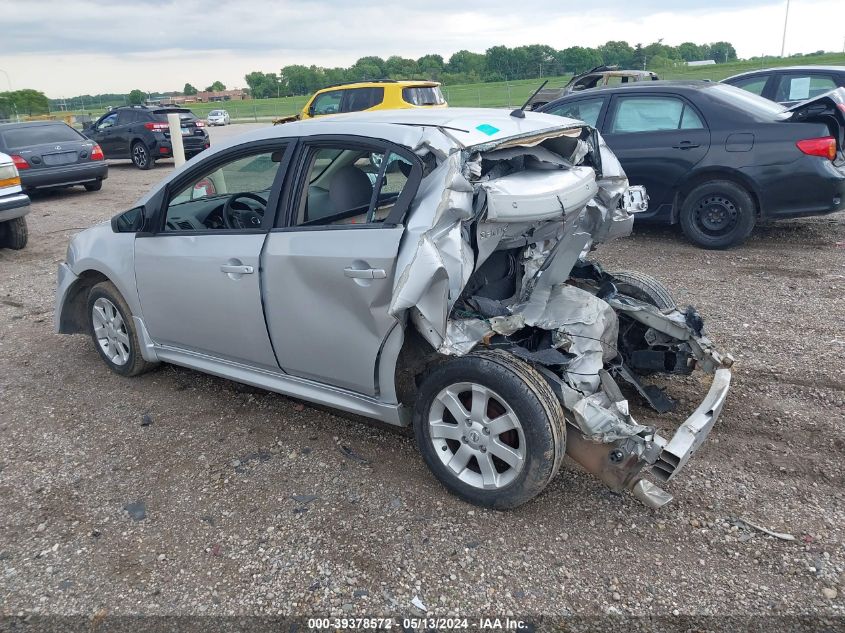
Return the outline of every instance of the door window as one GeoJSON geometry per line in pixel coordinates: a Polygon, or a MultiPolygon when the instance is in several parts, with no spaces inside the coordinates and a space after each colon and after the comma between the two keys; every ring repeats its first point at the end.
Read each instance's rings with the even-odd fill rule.
{"type": "Polygon", "coordinates": [[[620,97],[610,128],[611,133],[625,133],[648,132],[684,129],[702,129],[704,126],[699,116],[680,99],[672,97],[620,97]]]}
{"type": "Polygon", "coordinates": [[[117,112],[110,114],[102,119],[97,126],[97,130],[103,130],[113,126],[117,123],[118,116],[117,112]]]}
{"type": "Polygon", "coordinates": [[[406,186],[412,167],[408,159],[394,152],[342,146],[311,148],[307,160],[307,179],[297,207],[296,225],[331,225],[381,223],[387,218],[406,186]]]}
{"type": "Polygon", "coordinates": [[[279,171],[285,152],[282,148],[273,150],[266,149],[258,153],[242,154],[226,163],[200,173],[169,200],[165,220],[165,232],[177,232],[189,230],[214,231],[260,229],[270,197],[271,189],[279,171]]]}
{"type": "Polygon", "coordinates": [[[803,101],[812,98],[836,88],[836,84],[830,76],[810,73],[799,75],[784,75],[780,78],[776,92],[775,101],[781,102],[788,101],[803,101]]]}
{"type": "Polygon", "coordinates": [[[754,94],[761,95],[768,81],[768,76],[763,76],[761,77],[751,77],[729,82],[732,85],[741,88],[754,94]]]}
{"type": "Polygon", "coordinates": [[[131,124],[137,120],[137,113],[131,110],[120,110],[118,114],[118,119],[116,124],[121,126],[131,124]]]}
{"type": "Polygon", "coordinates": [[[334,114],[340,112],[343,91],[337,90],[319,94],[315,98],[311,107],[311,114],[315,116],[320,115],[334,114]]]}
{"type": "Polygon", "coordinates": [[[548,113],[560,116],[581,120],[593,127],[597,127],[598,118],[602,108],[604,100],[603,98],[592,98],[561,104],[547,111],[548,113]]]}
{"type": "Polygon", "coordinates": [[[369,88],[357,88],[345,90],[343,109],[344,112],[351,112],[362,111],[374,107],[382,102],[384,94],[384,89],[379,87],[373,87],[369,88]]]}

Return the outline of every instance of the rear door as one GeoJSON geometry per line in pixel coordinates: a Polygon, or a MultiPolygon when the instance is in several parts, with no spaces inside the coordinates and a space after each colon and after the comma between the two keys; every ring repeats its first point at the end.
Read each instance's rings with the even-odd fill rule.
{"type": "Polygon", "coordinates": [[[112,152],[114,157],[121,158],[129,157],[130,153],[130,143],[133,137],[132,132],[134,125],[139,121],[139,112],[131,109],[120,109],[118,113],[117,123],[111,131],[110,138],[112,145],[112,152]]]}
{"type": "Polygon", "coordinates": [[[386,143],[365,141],[351,137],[313,137],[304,142],[297,156],[298,172],[286,210],[269,235],[262,259],[264,301],[269,333],[280,365],[288,373],[368,395],[378,394],[375,376],[380,349],[390,331],[400,324],[387,313],[393,290],[397,253],[404,231],[401,222],[422,176],[419,161],[408,150],[386,143]]]}
{"type": "Polygon", "coordinates": [[[649,210],[638,215],[638,218],[668,218],[677,186],[704,157],[710,147],[710,134],[703,117],[690,101],[678,94],[638,92],[630,95],[619,93],[613,95],[601,130],[608,144],[620,161],[631,184],[645,186],[649,197],[649,210]]]}

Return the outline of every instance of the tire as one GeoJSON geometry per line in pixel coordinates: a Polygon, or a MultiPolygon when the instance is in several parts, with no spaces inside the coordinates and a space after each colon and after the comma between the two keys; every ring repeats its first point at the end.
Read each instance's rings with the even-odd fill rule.
{"type": "Polygon", "coordinates": [[[147,170],[152,168],[155,162],[148,148],[145,143],[139,140],[133,143],[131,149],[131,160],[136,167],[142,170],[147,170]]]}
{"type": "Polygon", "coordinates": [[[544,378],[528,364],[503,350],[474,352],[441,364],[427,376],[420,387],[414,413],[414,432],[419,449],[429,469],[450,492],[475,505],[498,509],[511,509],[525,503],[540,493],[557,473],[566,450],[566,433],[564,413],[557,398],[544,378]],[[493,425],[498,421],[503,430],[497,434],[493,425]],[[460,420],[451,412],[457,409],[460,420]],[[473,402],[482,403],[473,408],[473,402]]]}
{"type": "Polygon", "coordinates": [[[697,245],[707,249],[725,249],[743,243],[751,233],[755,224],[756,206],[748,191],[734,182],[723,180],[716,180],[699,185],[687,194],[681,207],[680,218],[682,230],[689,240],[697,245]]]}
{"type": "Polygon", "coordinates": [[[670,311],[678,308],[669,291],[661,282],[649,275],[635,271],[620,271],[611,273],[614,278],[614,284],[621,293],[651,304],[662,311],[670,311]]]}
{"type": "Polygon", "coordinates": [[[28,229],[25,217],[22,216],[5,222],[0,225],[2,229],[2,245],[15,250],[20,250],[24,248],[28,241],[28,229]]]}
{"type": "Polygon", "coordinates": [[[102,179],[98,179],[94,182],[84,183],[86,191],[92,192],[101,190],[103,182],[102,179]]]}
{"type": "Polygon", "coordinates": [[[137,376],[155,367],[158,363],[150,363],[141,357],[139,341],[130,310],[122,296],[111,282],[105,281],[94,285],[89,292],[87,307],[87,315],[89,330],[96,349],[107,366],[116,373],[125,376],[137,376]]]}

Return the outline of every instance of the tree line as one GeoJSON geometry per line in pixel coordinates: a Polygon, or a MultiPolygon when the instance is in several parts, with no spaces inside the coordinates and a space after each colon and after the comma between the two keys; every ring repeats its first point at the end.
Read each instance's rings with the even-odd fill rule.
{"type": "Polygon", "coordinates": [[[722,41],[707,44],[683,43],[678,46],[665,45],[662,40],[647,45],[637,44],[633,46],[624,41],[609,41],[595,48],[574,46],[559,50],[547,45],[531,45],[514,47],[494,46],[481,53],[464,50],[458,51],[446,60],[439,54],[428,54],[416,59],[394,56],[385,59],[375,56],[362,57],[349,67],[332,67],[289,65],[281,68],[279,73],[250,72],[244,77],[253,97],[263,98],[309,94],[328,85],[346,82],[380,79],[434,79],[447,85],[457,84],[531,79],[582,72],[599,65],[617,65],[623,68],[660,68],[683,62],[710,59],[723,63],[738,59],[732,43],[722,41]]]}

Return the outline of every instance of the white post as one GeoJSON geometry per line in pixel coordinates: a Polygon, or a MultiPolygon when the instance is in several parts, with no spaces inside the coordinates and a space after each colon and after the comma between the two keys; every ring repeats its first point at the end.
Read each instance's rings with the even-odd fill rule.
{"type": "Polygon", "coordinates": [[[181,127],[180,117],[178,113],[168,113],[167,117],[169,125],[172,149],[175,166],[178,167],[185,163],[185,158],[181,127]]]}

